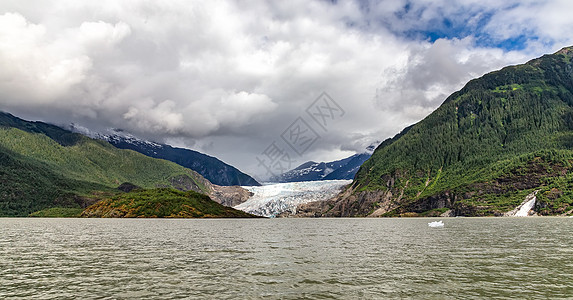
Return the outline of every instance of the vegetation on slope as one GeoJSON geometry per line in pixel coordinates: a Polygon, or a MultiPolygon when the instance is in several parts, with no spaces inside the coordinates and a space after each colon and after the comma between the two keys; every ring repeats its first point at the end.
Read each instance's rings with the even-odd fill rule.
{"type": "Polygon", "coordinates": [[[117,138],[110,138],[108,141],[117,148],[133,150],[151,157],[168,160],[178,164],[184,167],[189,168],[197,172],[214,184],[222,186],[232,186],[236,185],[243,186],[261,186],[255,179],[218,159],[196,151],[187,149],[172,147],[168,145],[162,145],[159,147],[143,142],[123,139],[119,137],[117,138]]]}
{"type": "Polygon", "coordinates": [[[53,218],[69,218],[80,217],[84,209],[82,208],[71,208],[55,207],[50,208],[34,212],[29,215],[30,217],[53,218]]]}
{"type": "Polygon", "coordinates": [[[33,212],[55,207],[68,208],[83,208],[102,198],[118,192],[116,187],[126,181],[144,188],[171,187],[183,190],[194,190],[200,192],[208,192],[209,182],[195,172],[168,161],[150,158],[133,151],[117,149],[105,142],[90,139],[64,130],[54,126],[38,122],[27,122],[5,113],[0,113],[0,216],[26,216],[33,212]]]}
{"type": "Polygon", "coordinates": [[[540,190],[537,211],[543,214],[567,213],[572,207],[573,197],[569,191],[573,183],[573,176],[570,171],[573,160],[573,76],[573,48],[566,48],[552,55],[546,55],[522,65],[507,67],[471,81],[461,90],[453,94],[431,115],[380,145],[370,159],[360,169],[351,188],[354,199],[343,209],[339,207],[337,213],[343,215],[367,215],[383,207],[386,215],[421,214],[431,210],[449,208],[459,215],[498,215],[520,204],[529,192],[540,190]]]}
{"type": "Polygon", "coordinates": [[[160,189],[143,190],[138,189],[103,200],[87,208],[81,215],[83,217],[109,217],[116,218],[120,217],[133,218],[139,218],[141,217],[150,218],[234,218],[255,217],[253,215],[224,206],[213,201],[208,196],[192,191],[185,192],[172,189],[162,188],[160,189]]]}

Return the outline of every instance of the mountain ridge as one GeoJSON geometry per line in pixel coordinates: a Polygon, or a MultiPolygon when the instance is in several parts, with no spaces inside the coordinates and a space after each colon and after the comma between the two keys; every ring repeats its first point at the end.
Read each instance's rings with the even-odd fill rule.
{"type": "Polygon", "coordinates": [[[191,169],[197,172],[214,184],[222,186],[260,186],[260,183],[250,176],[242,172],[236,168],[222,161],[217,158],[194,150],[170,146],[166,144],[158,143],[137,138],[131,134],[120,129],[112,129],[107,133],[101,133],[93,132],[72,123],[69,127],[71,131],[80,133],[96,139],[104,140],[116,147],[120,149],[127,149],[135,151],[154,158],[165,159],[191,169]]]}
{"type": "Polygon", "coordinates": [[[572,184],[573,138],[573,47],[567,47],[553,54],[548,54],[521,65],[509,66],[470,81],[460,90],[452,94],[430,115],[379,145],[370,159],[363,164],[351,186],[345,191],[329,201],[307,205],[298,210],[310,215],[323,216],[436,216],[444,214],[470,216],[499,216],[519,205],[528,194],[538,190],[535,212],[542,215],[570,214],[573,203],[572,184]]]}
{"type": "Polygon", "coordinates": [[[329,180],[344,180],[353,179],[359,168],[371,155],[375,147],[374,144],[366,148],[366,151],[361,153],[355,154],[339,160],[328,162],[322,162],[308,161],[291,170],[270,178],[271,182],[283,183],[290,182],[312,181],[329,180]]]}

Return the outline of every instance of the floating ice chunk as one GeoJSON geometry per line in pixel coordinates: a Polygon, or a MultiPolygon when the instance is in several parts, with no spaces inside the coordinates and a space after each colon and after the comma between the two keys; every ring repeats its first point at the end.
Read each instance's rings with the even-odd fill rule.
{"type": "Polygon", "coordinates": [[[428,226],[434,228],[440,227],[444,227],[444,223],[440,220],[441,221],[435,221],[428,223],[428,226]]]}

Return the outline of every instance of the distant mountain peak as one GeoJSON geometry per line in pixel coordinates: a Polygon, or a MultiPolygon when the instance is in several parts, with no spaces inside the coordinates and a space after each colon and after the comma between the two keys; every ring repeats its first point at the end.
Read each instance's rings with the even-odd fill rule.
{"type": "Polygon", "coordinates": [[[374,142],[368,146],[367,145],[366,150],[367,151],[363,152],[371,155],[375,150],[381,142],[380,141],[376,141],[374,142]]]}
{"type": "Polygon", "coordinates": [[[108,128],[103,132],[99,132],[93,131],[85,127],[74,123],[62,127],[73,132],[79,133],[94,139],[104,140],[113,144],[119,142],[123,142],[135,145],[144,145],[150,147],[157,148],[161,148],[165,145],[139,138],[125,130],[120,128],[108,128]]]}
{"type": "Polygon", "coordinates": [[[107,133],[101,134],[97,134],[96,138],[102,139],[107,141],[113,144],[113,141],[117,140],[136,145],[141,144],[139,145],[144,145],[155,148],[161,148],[165,145],[155,142],[146,140],[139,138],[132,134],[122,129],[116,128],[109,128],[107,133]]]}
{"type": "Polygon", "coordinates": [[[193,150],[173,147],[169,145],[159,143],[139,138],[127,131],[119,128],[111,128],[107,129],[103,132],[94,132],[82,126],[73,123],[67,126],[70,130],[87,136],[93,138],[106,141],[118,148],[123,149],[130,149],[154,158],[166,159],[197,172],[216,185],[227,186],[239,185],[242,186],[257,186],[261,184],[256,180],[232,166],[227,164],[216,158],[193,150]]]}
{"type": "Polygon", "coordinates": [[[555,54],[556,54],[573,55],[573,46],[567,46],[569,47],[565,47],[556,52],[555,54]]]}
{"type": "Polygon", "coordinates": [[[310,181],[333,180],[353,179],[356,173],[360,167],[371,155],[376,146],[375,144],[371,144],[363,153],[353,155],[344,159],[330,162],[322,162],[308,161],[291,170],[277,176],[273,176],[269,181],[276,182],[289,182],[310,181]]]}

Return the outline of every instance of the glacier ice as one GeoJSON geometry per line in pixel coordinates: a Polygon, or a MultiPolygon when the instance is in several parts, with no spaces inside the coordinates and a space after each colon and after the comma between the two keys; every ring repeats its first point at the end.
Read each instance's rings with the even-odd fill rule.
{"type": "Polygon", "coordinates": [[[339,193],[343,186],[350,184],[353,180],[327,180],[323,181],[314,181],[281,183],[268,183],[261,186],[246,186],[242,187],[253,193],[253,196],[245,202],[233,208],[257,215],[268,217],[274,217],[284,212],[296,213],[296,209],[298,205],[311,202],[327,200],[335,196],[339,193]]]}

